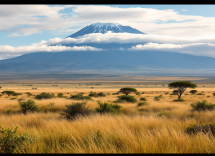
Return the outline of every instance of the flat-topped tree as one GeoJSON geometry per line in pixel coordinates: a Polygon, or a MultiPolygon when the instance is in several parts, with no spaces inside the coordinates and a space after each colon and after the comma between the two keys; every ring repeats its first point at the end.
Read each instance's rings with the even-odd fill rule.
{"type": "Polygon", "coordinates": [[[13,91],[4,91],[0,93],[5,94],[7,94],[9,97],[10,95],[16,93],[13,91]]]}
{"type": "Polygon", "coordinates": [[[178,90],[177,95],[178,95],[178,99],[180,99],[182,94],[183,94],[187,87],[188,88],[195,88],[198,86],[196,84],[192,83],[189,81],[175,81],[177,82],[173,82],[168,85],[169,88],[172,89],[177,89],[178,90]]]}
{"type": "Polygon", "coordinates": [[[124,93],[122,94],[126,94],[126,96],[132,92],[136,93],[138,91],[134,88],[126,87],[125,88],[121,88],[119,92],[124,93]]]}

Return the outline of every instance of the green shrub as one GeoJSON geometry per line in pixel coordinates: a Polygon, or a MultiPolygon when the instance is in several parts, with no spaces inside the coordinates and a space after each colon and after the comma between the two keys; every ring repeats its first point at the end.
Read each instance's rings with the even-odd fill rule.
{"type": "Polygon", "coordinates": [[[112,102],[115,103],[126,103],[127,101],[126,100],[118,99],[115,101],[112,102]]]}
{"type": "Polygon", "coordinates": [[[169,118],[173,115],[172,114],[171,112],[162,112],[158,114],[159,117],[164,116],[168,118],[169,118]]]}
{"type": "Polygon", "coordinates": [[[3,94],[0,94],[0,99],[2,95],[3,94]]]}
{"type": "Polygon", "coordinates": [[[140,97],[140,101],[147,101],[145,97],[140,97]]]}
{"type": "Polygon", "coordinates": [[[173,100],[173,102],[184,102],[186,100],[182,99],[177,99],[173,100]]]}
{"type": "Polygon", "coordinates": [[[12,97],[13,96],[23,95],[21,93],[12,93],[12,97]]]}
{"type": "Polygon", "coordinates": [[[215,93],[211,93],[213,94],[214,97],[215,95],[215,93]]]}
{"type": "Polygon", "coordinates": [[[144,92],[140,93],[143,94],[144,94],[144,92]]]}
{"type": "Polygon", "coordinates": [[[197,93],[197,90],[190,90],[190,93],[193,94],[197,93]]]}
{"type": "Polygon", "coordinates": [[[61,113],[62,116],[69,120],[75,119],[78,116],[83,116],[90,115],[92,112],[91,108],[90,110],[89,107],[86,107],[86,103],[88,102],[75,102],[77,103],[73,103],[69,105],[65,105],[66,107],[67,108],[62,111],[65,113],[61,113]]]}
{"type": "Polygon", "coordinates": [[[140,92],[136,92],[136,95],[140,95],[140,92]]]}
{"type": "Polygon", "coordinates": [[[105,103],[107,102],[102,103],[99,101],[98,103],[99,107],[95,108],[95,111],[102,114],[105,113],[109,113],[118,114],[120,110],[121,107],[123,107],[117,104],[113,104],[105,103]]]}
{"type": "Polygon", "coordinates": [[[202,111],[211,110],[215,109],[215,104],[209,103],[205,100],[204,100],[201,102],[199,101],[195,103],[192,103],[191,106],[193,109],[193,110],[202,111]]]}
{"type": "Polygon", "coordinates": [[[105,97],[107,95],[102,92],[99,93],[96,95],[99,96],[105,97]]]}
{"type": "Polygon", "coordinates": [[[12,98],[9,100],[14,100],[18,98],[12,98]]]}
{"type": "Polygon", "coordinates": [[[123,100],[127,102],[136,103],[137,101],[134,96],[128,96],[130,95],[125,96],[127,95],[121,95],[123,96],[118,96],[118,100],[114,102],[118,103],[116,102],[121,102],[123,100]]]}
{"type": "Polygon", "coordinates": [[[185,133],[190,134],[196,134],[200,132],[203,132],[204,134],[209,133],[213,135],[215,135],[215,123],[211,123],[209,124],[198,124],[190,125],[190,126],[186,128],[185,133]]]}
{"type": "Polygon", "coordinates": [[[59,97],[63,97],[63,93],[58,93],[57,97],[58,96],[59,97]]]}
{"type": "Polygon", "coordinates": [[[137,105],[137,107],[145,105],[149,105],[151,103],[143,102],[139,102],[137,105]]]}
{"type": "Polygon", "coordinates": [[[162,97],[162,95],[158,96],[155,96],[154,99],[156,101],[160,101],[160,100],[162,97]]]}
{"type": "Polygon", "coordinates": [[[42,92],[42,93],[35,96],[35,99],[40,99],[38,100],[45,99],[50,99],[54,97],[54,96],[53,92],[52,94],[44,92],[42,92]]]}
{"type": "Polygon", "coordinates": [[[21,151],[25,150],[24,143],[27,139],[28,139],[27,134],[21,135],[17,135],[17,133],[18,125],[13,131],[12,128],[5,129],[1,127],[1,124],[0,126],[0,152],[1,154],[5,154],[14,153],[16,149],[17,150],[21,150],[21,151]]]}
{"type": "Polygon", "coordinates": [[[202,93],[196,93],[198,94],[194,94],[197,95],[206,95],[202,93]]]}
{"type": "Polygon", "coordinates": [[[112,93],[112,95],[119,95],[120,92],[115,92],[117,93],[112,93]]]}
{"type": "Polygon", "coordinates": [[[97,97],[98,96],[96,92],[93,92],[91,93],[87,96],[93,97],[97,97]]]}
{"type": "Polygon", "coordinates": [[[24,102],[19,101],[20,106],[21,108],[21,112],[22,110],[23,114],[25,114],[29,111],[32,112],[39,111],[39,109],[37,105],[36,105],[34,101],[29,99],[28,101],[24,102]]]}
{"type": "Polygon", "coordinates": [[[70,99],[81,100],[92,100],[90,96],[84,96],[81,94],[77,94],[75,95],[71,95],[70,99]]]}
{"type": "Polygon", "coordinates": [[[25,93],[29,96],[30,96],[34,95],[30,93],[31,92],[27,92],[25,93]]]}
{"type": "Polygon", "coordinates": [[[21,98],[19,99],[17,100],[19,101],[24,101],[26,99],[21,98]]]}

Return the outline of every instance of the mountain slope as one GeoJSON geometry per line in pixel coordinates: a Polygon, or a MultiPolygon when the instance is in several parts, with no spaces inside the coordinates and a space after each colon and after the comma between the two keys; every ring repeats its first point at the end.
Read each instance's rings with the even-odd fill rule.
{"type": "Polygon", "coordinates": [[[129,26],[123,26],[119,24],[115,23],[95,23],[93,24],[92,24],[83,28],[77,32],[67,37],[69,37],[74,38],[82,36],[87,34],[94,33],[107,33],[107,31],[112,31],[114,33],[124,33],[124,32],[128,33],[141,34],[146,34],[142,32],[129,26]]]}
{"type": "Polygon", "coordinates": [[[159,71],[169,70],[169,75],[173,72],[171,71],[184,70],[209,69],[215,69],[215,58],[187,55],[189,54],[183,54],[170,52],[146,51],[113,51],[97,52],[81,51],[73,52],[62,52],[50,53],[44,52],[27,54],[14,58],[0,61],[0,72],[3,73],[61,73],[82,72],[113,73],[142,73],[145,71],[161,70],[159,71]]]}

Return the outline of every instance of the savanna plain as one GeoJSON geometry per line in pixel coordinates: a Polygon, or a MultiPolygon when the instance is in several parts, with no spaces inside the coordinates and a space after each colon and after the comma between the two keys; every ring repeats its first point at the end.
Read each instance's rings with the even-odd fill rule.
{"type": "Polygon", "coordinates": [[[215,78],[206,76],[198,77],[185,77],[140,76],[132,77],[115,77],[111,78],[107,77],[93,78],[68,78],[67,80],[57,79],[16,79],[12,80],[4,79],[0,79],[0,92],[7,91],[12,91],[22,94],[18,95],[11,95],[3,94],[0,97],[0,124],[2,128],[14,130],[17,125],[18,127],[16,134],[12,134],[19,136],[27,134],[26,138],[23,142],[21,146],[15,145],[13,153],[215,153],[215,137],[210,133],[205,133],[201,132],[193,134],[186,133],[186,128],[192,125],[215,123],[215,110],[195,111],[190,105],[194,103],[205,100],[209,103],[215,103],[215,78]],[[168,88],[169,83],[180,80],[189,81],[197,85],[197,93],[194,94],[190,93],[191,88],[187,88],[181,98],[185,101],[173,101],[179,97],[173,94],[173,89],[168,88]],[[65,112],[66,106],[82,102],[86,102],[86,107],[92,110],[90,114],[83,116],[79,115],[74,118],[69,120],[61,114],[65,112]],[[129,96],[133,96],[137,101],[135,103],[122,101],[118,103],[114,102],[124,94],[117,92],[124,87],[131,87],[136,89],[137,93],[130,93],[129,96]],[[119,113],[101,113],[94,111],[99,107],[99,103],[116,104],[121,106],[119,113]],[[38,111],[22,113],[20,103],[33,100],[39,109],[38,111]],[[83,96],[89,96],[90,93],[101,93],[105,96],[91,96],[91,100],[79,100],[70,98],[71,96],[79,94],[83,96]],[[36,99],[35,96],[44,92],[49,93],[53,96],[48,99],[36,99]],[[141,102],[146,104],[139,104],[141,102]]]}

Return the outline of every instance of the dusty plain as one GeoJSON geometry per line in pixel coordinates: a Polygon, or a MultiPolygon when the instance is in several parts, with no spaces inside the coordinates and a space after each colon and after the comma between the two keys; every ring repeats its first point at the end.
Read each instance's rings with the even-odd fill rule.
{"type": "Polygon", "coordinates": [[[215,96],[211,93],[215,93],[215,77],[211,76],[135,76],[103,76],[97,75],[89,77],[85,76],[67,77],[56,77],[51,75],[42,77],[33,76],[26,78],[27,76],[0,75],[0,92],[10,90],[23,94],[18,96],[1,95],[0,100],[0,125],[5,128],[9,128],[19,126],[18,133],[22,134],[27,133],[31,136],[32,140],[25,143],[25,150],[17,149],[15,153],[215,153],[215,138],[210,135],[201,133],[194,135],[189,135],[184,132],[186,128],[191,124],[206,123],[211,123],[215,122],[215,111],[203,111],[205,112],[192,111],[191,104],[198,101],[207,100],[208,102],[215,103],[215,96]],[[112,103],[116,100],[118,95],[111,95],[117,92],[123,87],[131,87],[136,88],[140,95],[133,93],[129,94],[137,98],[137,103],[117,103],[122,106],[119,115],[109,114],[100,114],[96,113],[70,121],[65,119],[60,115],[66,107],[64,106],[77,102],[82,101],[69,99],[72,94],[83,93],[84,96],[88,96],[90,92],[102,92],[107,95],[104,97],[92,97],[93,101],[87,101],[86,105],[91,109],[98,107],[98,101],[112,103]],[[189,92],[192,89],[187,89],[182,96],[185,102],[172,102],[177,99],[177,95],[170,95],[173,90],[168,88],[168,83],[180,80],[190,81],[198,85],[196,90],[204,95],[194,95],[189,92]],[[35,113],[22,114],[18,102],[21,98],[26,101],[32,98],[42,111],[35,113]],[[55,97],[51,99],[39,100],[34,99],[34,96],[43,92],[54,93],[55,97]],[[140,97],[145,97],[150,105],[140,106],[136,105],[140,101],[140,97]],[[161,101],[155,101],[153,97],[162,95],[161,101]],[[57,97],[57,93],[63,93],[64,98],[57,97]],[[26,92],[32,93],[32,96],[28,96],[26,92]]]}

